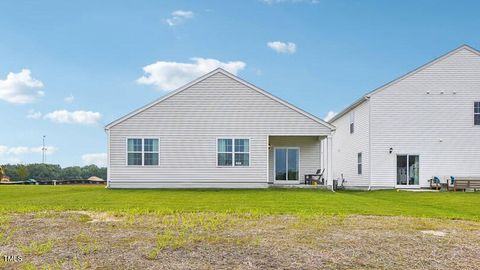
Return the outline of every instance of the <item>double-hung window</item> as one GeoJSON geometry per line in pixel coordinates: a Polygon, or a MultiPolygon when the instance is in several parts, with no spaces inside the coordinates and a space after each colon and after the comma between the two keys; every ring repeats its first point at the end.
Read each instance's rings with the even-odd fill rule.
{"type": "Polygon", "coordinates": [[[159,140],[152,138],[128,138],[127,141],[127,165],[147,166],[154,165],[159,165],[159,140]]]}
{"type": "Polygon", "coordinates": [[[144,139],[144,148],[143,146],[144,152],[143,154],[144,158],[144,165],[158,165],[159,163],[159,150],[158,139],[144,139]]]}
{"type": "Polygon", "coordinates": [[[250,156],[249,147],[249,139],[235,138],[221,138],[217,140],[217,166],[249,166],[249,154],[250,156]]]}
{"type": "Polygon", "coordinates": [[[357,174],[360,175],[362,174],[362,153],[358,153],[357,156],[357,174]]]}
{"type": "Polygon", "coordinates": [[[480,126],[480,101],[476,102],[474,102],[474,125],[479,126],[480,126]]]}
{"type": "Polygon", "coordinates": [[[234,155],[234,165],[237,166],[249,166],[249,139],[234,139],[234,144],[235,148],[234,155]]]}

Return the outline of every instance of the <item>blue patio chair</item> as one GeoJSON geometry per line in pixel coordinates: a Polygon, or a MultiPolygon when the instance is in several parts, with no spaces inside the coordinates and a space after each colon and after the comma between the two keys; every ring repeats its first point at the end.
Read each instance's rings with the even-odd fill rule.
{"type": "Polygon", "coordinates": [[[450,190],[454,188],[455,184],[455,178],[454,176],[450,176],[450,181],[448,183],[448,190],[450,190]]]}
{"type": "Polygon", "coordinates": [[[436,189],[437,191],[440,187],[440,178],[436,176],[433,176],[431,180],[430,178],[430,188],[432,189],[436,189]]]}

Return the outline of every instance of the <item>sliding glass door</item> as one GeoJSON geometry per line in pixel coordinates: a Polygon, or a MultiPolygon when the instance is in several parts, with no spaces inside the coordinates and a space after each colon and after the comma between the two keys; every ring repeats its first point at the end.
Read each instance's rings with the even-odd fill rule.
{"type": "Polygon", "coordinates": [[[419,155],[397,155],[397,185],[408,186],[412,186],[419,185],[419,155]]]}
{"type": "Polygon", "coordinates": [[[299,181],[299,148],[282,147],[280,148],[275,148],[274,158],[275,162],[275,181],[299,181]]]}

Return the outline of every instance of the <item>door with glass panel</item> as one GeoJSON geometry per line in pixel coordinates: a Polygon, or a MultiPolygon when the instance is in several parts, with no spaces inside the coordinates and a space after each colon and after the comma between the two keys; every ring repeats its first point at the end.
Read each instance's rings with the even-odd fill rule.
{"type": "Polygon", "coordinates": [[[286,183],[291,182],[299,182],[299,148],[280,147],[274,149],[275,171],[274,173],[275,177],[275,181],[280,182],[286,183]]]}
{"type": "Polygon", "coordinates": [[[419,186],[419,155],[397,155],[397,185],[404,186],[419,186]]]}

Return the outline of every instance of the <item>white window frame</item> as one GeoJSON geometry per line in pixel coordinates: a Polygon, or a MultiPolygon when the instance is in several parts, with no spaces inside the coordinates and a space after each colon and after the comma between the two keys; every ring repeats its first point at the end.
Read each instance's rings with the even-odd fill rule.
{"type": "Polygon", "coordinates": [[[357,154],[357,175],[362,175],[363,173],[363,154],[364,153],[360,152],[358,153],[357,154]],[[360,171],[359,169],[360,167],[360,171]]]}
{"type": "Polygon", "coordinates": [[[125,152],[126,152],[125,156],[126,158],[125,162],[126,166],[131,167],[142,167],[146,166],[147,167],[151,167],[160,166],[160,138],[156,137],[127,137],[125,143],[126,147],[125,152]],[[158,151],[156,152],[149,151],[145,151],[144,147],[146,138],[147,139],[154,139],[158,140],[158,151]],[[140,165],[129,165],[128,162],[128,153],[141,153],[142,160],[142,164],[140,165]],[[140,139],[141,141],[141,152],[138,151],[134,152],[129,152],[128,149],[128,140],[131,139],[140,139]],[[158,153],[158,164],[156,165],[145,165],[145,158],[144,154],[147,153],[158,153]]]}
{"type": "MultiPolygon", "coordinates": [[[[408,184],[409,172],[407,168],[407,183],[406,185],[400,185],[397,183],[398,179],[396,177],[395,182],[395,187],[397,188],[401,187],[402,188],[419,188],[420,186],[421,178],[422,180],[421,176],[420,171],[421,173],[421,165],[420,160],[421,162],[421,155],[418,153],[412,152],[414,153],[409,154],[401,152],[397,153],[395,158],[394,161],[394,167],[396,171],[397,170],[398,170],[397,165],[397,161],[399,156],[407,156],[407,166],[408,168],[408,163],[411,155],[412,156],[418,156],[419,168],[418,166],[419,174],[419,183],[417,184],[408,184]]],[[[395,174],[399,173],[397,171],[395,173],[395,174]]]]}
{"type": "Polygon", "coordinates": [[[480,125],[476,125],[475,122],[475,117],[476,115],[480,115],[480,113],[475,112],[475,104],[478,103],[480,107],[480,101],[474,101],[473,106],[473,126],[475,126],[480,127],[480,125]]]}
{"type": "Polygon", "coordinates": [[[251,165],[251,140],[250,138],[240,137],[217,137],[216,140],[216,147],[215,151],[216,155],[216,166],[222,168],[238,167],[239,168],[246,167],[250,167],[251,165]],[[218,149],[218,142],[221,138],[222,139],[232,140],[232,152],[219,152],[218,149]],[[249,147],[248,148],[249,152],[236,152],[235,149],[235,140],[238,139],[248,140],[249,147]],[[219,165],[219,163],[218,154],[222,154],[220,153],[231,153],[232,155],[232,165],[219,165]],[[248,165],[235,165],[235,155],[236,153],[241,154],[248,154],[248,165]]]}
{"type": "Polygon", "coordinates": [[[350,117],[349,122],[349,132],[350,134],[354,134],[355,132],[355,114],[353,110],[350,114],[349,119],[350,117]]]}
{"type": "Polygon", "coordinates": [[[300,183],[301,175],[300,170],[301,172],[301,158],[300,147],[280,146],[276,147],[274,147],[274,158],[273,163],[274,183],[293,184],[298,184],[300,183]],[[294,149],[298,151],[298,158],[297,162],[298,168],[298,179],[296,180],[288,180],[288,157],[286,161],[286,165],[287,173],[286,180],[277,180],[276,177],[276,150],[278,149],[284,149],[288,152],[289,149],[294,149]]]}

